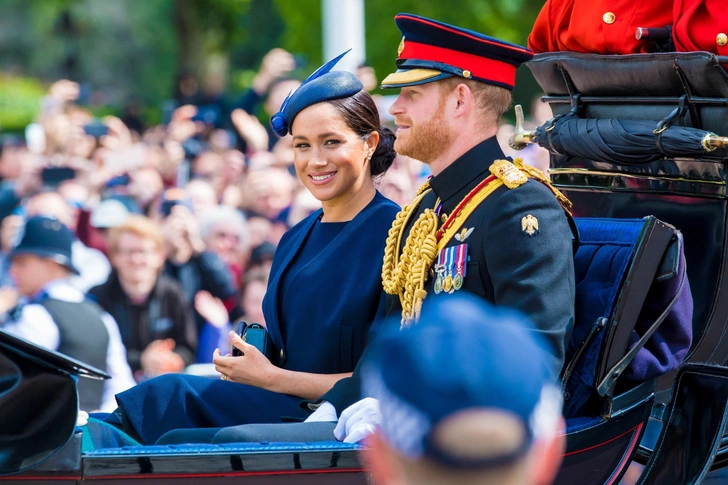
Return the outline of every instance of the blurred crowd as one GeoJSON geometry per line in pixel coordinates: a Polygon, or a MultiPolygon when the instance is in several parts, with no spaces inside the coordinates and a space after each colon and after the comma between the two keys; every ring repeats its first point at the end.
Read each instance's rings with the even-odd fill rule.
{"type": "MultiPolygon", "coordinates": [[[[228,331],[238,320],[265,325],[261,305],[273,256],[282,234],[321,205],[298,181],[293,166],[292,137],[279,138],[267,122],[300,81],[290,76],[297,64],[292,54],[275,48],[264,57],[250,89],[232,104],[224,95],[223,84],[213,76],[200,82],[191,74],[181,74],[163,124],[145,127],[137,106],[131,106],[119,117],[107,116],[100,119],[78,104],[79,84],[66,80],[55,81],[44,99],[35,122],[27,127],[24,136],[2,136],[0,151],[0,313],[16,308],[18,299],[6,256],[22,235],[25,220],[37,214],[57,218],[74,233],[73,264],[81,272],[70,281],[116,319],[127,353],[127,359],[137,381],[169,372],[180,372],[193,363],[210,363],[214,348],[229,348],[228,331]]],[[[375,181],[380,192],[402,206],[408,203],[429,173],[419,161],[399,156],[387,174],[375,181]]],[[[548,165],[548,155],[530,148],[511,156],[521,156],[543,169],[548,165]]],[[[363,65],[357,73],[368,91],[375,90],[378,81],[372,69],[363,65]]],[[[538,101],[532,114],[534,126],[551,117],[548,106],[538,101]]],[[[505,150],[513,127],[504,124],[499,137],[505,150]]],[[[383,116],[387,114],[386,99],[375,96],[383,116]]]]}

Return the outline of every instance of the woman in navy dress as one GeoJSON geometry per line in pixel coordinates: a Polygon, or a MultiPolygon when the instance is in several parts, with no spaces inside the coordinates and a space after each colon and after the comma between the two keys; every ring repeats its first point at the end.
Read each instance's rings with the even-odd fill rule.
{"type": "Polygon", "coordinates": [[[328,72],[343,54],[313,73],[284,103],[272,120],[273,126],[282,137],[290,132],[293,136],[296,172],[303,184],[322,203],[323,207],[292,228],[283,236],[275,255],[263,308],[268,331],[276,347],[278,362],[274,365],[259,351],[231,333],[232,344],[244,352],[242,357],[222,356],[217,349],[212,359],[223,380],[185,375],[166,375],[144,382],[117,396],[118,408],[115,419],[120,417],[125,430],[146,444],[152,444],[167,431],[180,428],[212,428],[251,423],[278,423],[282,417],[304,418],[309,414],[298,405],[302,399],[316,400],[326,392],[340,379],[351,375],[367,343],[371,322],[384,315],[384,300],[381,282],[381,267],[387,233],[400,208],[377,192],[372,178],[387,171],[394,158],[394,134],[379,124],[379,115],[372,99],[353,74],[342,71],[328,72]]]}

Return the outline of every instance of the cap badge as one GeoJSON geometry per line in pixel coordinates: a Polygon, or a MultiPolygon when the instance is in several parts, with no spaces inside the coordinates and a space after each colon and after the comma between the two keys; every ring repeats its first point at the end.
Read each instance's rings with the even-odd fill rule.
{"type": "Polygon", "coordinates": [[[537,218],[530,214],[523,217],[521,221],[522,231],[529,236],[533,236],[539,232],[539,227],[537,218]]]}
{"type": "Polygon", "coordinates": [[[405,40],[404,36],[403,36],[399,44],[398,49],[398,57],[402,53],[405,47],[405,40]]]}

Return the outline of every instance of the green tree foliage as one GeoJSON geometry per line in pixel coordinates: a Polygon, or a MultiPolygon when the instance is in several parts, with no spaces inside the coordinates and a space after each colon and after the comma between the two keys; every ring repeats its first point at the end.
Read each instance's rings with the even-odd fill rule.
{"type": "MultiPolygon", "coordinates": [[[[206,73],[212,72],[227,77],[231,98],[249,85],[263,55],[273,47],[280,46],[295,54],[300,66],[298,73],[302,78],[323,62],[321,0],[0,0],[0,73],[10,76],[31,76],[48,83],[63,77],[85,83],[93,94],[89,100],[92,105],[111,105],[120,108],[127,99],[135,99],[159,111],[162,101],[172,96],[177,75],[184,70],[195,74],[202,84],[206,73]]],[[[381,78],[393,69],[400,35],[392,19],[397,12],[409,12],[434,18],[524,45],[543,0],[456,0],[449,2],[438,0],[364,0],[367,60],[381,78]]],[[[527,100],[539,89],[524,69],[516,93],[517,100],[527,100]]],[[[4,88],[8,97],[6,80],[4,88]]]]}

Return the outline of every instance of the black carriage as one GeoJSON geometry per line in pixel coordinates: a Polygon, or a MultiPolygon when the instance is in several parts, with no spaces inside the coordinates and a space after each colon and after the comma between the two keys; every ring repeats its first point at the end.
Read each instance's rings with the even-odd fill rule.
{"type": "MultiPolygon", "coordinates": [[[[552,182],[572,200],[582,242],[576,255],[577,289],[577,321],[563,378],[568,422],[567,449],[556,484],[617,484],[632,461],[646,465],[640,483],[697,484],[710,470],[728,465],[728,442],[723,441],[728,399],[728,337],[728,259],[728,148],[681,156],[666,155],[657,143],[654,160],[642,163],[618,163],[551,150],[551,176],[552,182]],[[661,326],[688,287],[693,297],[692,346],[681,368],[637,382],[628,378],[636,355],[661,326]],[[670,285],[674,291],[655,312],[653,296],[664,294],[659,285],[670,285]],[[681,271],[684,254],[687,272],[681,271]]],[[[71,425],[54,440],[26,444],[20,450],[0,437],[0,481],[14,483],[116,482],[120,479],[134,479],[141,483],[222,483],[235,479],[252,484],[287,483],[367,483],[357,455],[358,447],[333,441],[331,424],[248,425],[211,432],[188,430],[165,434],[155,446],[96,449],[71,425]]],[[[728,135],[728,76],[719,59],[707,53],[607,56],[555,53],[536,56],[529,64],[557,118],[636,120],[654,123],[655,127],[688,126],[728,135]]],[[[34,362],[60,382],[56,390],[73,404],[74,374],[83,373],[82,365],[62,365],[50,358],[50,363],[34,362]]],[[[32,352],[14,339],[0,335],[0,358],[26,359],[32,352]]]]}

